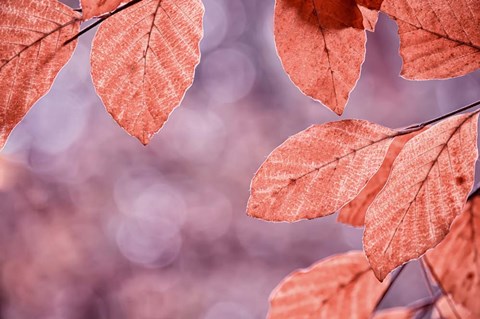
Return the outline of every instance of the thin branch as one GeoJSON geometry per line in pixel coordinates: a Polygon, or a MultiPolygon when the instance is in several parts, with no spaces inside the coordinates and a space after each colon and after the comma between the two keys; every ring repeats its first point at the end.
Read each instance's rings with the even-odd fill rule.
{"type": "MultiPolygon", "coordinates": [[[[431,276],[432,276],[440,290],[445,297],[453,313],[457,319],[461,319],[461,317],[456,309],[455,305],[454,304],[451,300],[449,295],[444,288],[441,283],[438,277],[435,273],[434,271],[430,271],[431,276]]],[[[431,269],[430,264],[427,257],[425,256],[424,255],[423,260],[428,267],[430,269],[431,269]]]]}
{"type": "Polygon", "coordinates": [[[418,319],[425,317],[424,316],[428,314],[428,313],[442,295],[443,294],[439,291],[438,291],[431,297],[419,300],[415,302],[408,306],[417,314],[413,318],[418,319]]]}
{"type": "Polygon", "coordinates": [[[480,100],[470,104],[453,111],[438,117],[425,122],[413,125],[406,128],[403,130],[406,131],[415,130],[420,129],[426,126],[431,124],[442,120],[462,112],[480,105],[480,100]]]}
{"type": "MultiPolygon", "coordinates": [[[[426,267],[422,257],[421,261],[420,259],[420,264],[422,272],[423,278],[424,280],[430,295],[433,299],[434,295],[434,292],[432,286],[432,284],[428,275],[426,267]]],[[[444,319],[444,317],[436,304],[434,304],[434,306],[439,315],[440,319],[444,319]]]]}
{"type": "Polygon", "coordinates": [[[389,283],[387,287],[377,302],[374,308],[373,312],[375,312],[383,301],[393,285],[400,275],[405,268],[406,264],[401,265],[399,268],[392,276],[392,278],[389,283]]]}
{"type": "Polygon", "coordinates": [[[109,13],[103,15],[99,17],[99,19],[92,24],[82,30],[74,36],[63,43],[63,45],[66,45],[75,40],[104,21],[110,17],[134,5],[142,1],[143,0],[133,0],[119,7],[115,10],[109,13]]]}

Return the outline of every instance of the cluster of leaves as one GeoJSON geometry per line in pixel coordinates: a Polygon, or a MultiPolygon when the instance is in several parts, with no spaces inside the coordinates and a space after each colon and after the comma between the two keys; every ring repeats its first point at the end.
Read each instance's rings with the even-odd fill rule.
{"type": "MultiPolygon", "coordinates": [[[[458,318],[460,311],[465,318],[480,318],[480,310],[476,298],[480,293],[480,263],[477,256],[480,250],[479,214],[480,199],[477,191],[465,205],[473,186],[477,151],[477,126],[479,111],[458,115],[450,114],[428,122],[396,131],[364,120],[347,120],[312,126],[288,139],[271,153],[253,177],[247,211],[250,216],[265,220],[290,222],[327,216],[339,211],[338,221],[365,228],[363,242],[366,259],[362,252],[354,252],[329,258],[287,277],[272,294],[269,318],[368,318],[376,309],[388,286],[383,282],[396,267],[423,256],[433,278],[446,296],[435,298],[428,303],[374,314],[376,318],[414,318],[435,305],[440,318],[458,318]],[[448,305],[453,303],[449,298],[459,305],[453,308],[448,305]]],[[[447,0],[416,2],[401,0],[352,0],[346,1],[324,0],[275,0],[275,42],[284,68],[294,83],[307,95],[321,102],[338,114],[342,114],[350,93],[358,80],[365,53],[366,30],[373,31],[379,10],[387,14],[397,22],[401,44],[400,51],[403,61],[402,76],[408,79],[440,79],[460,76],[480,68],[480,2],[464,0],[453,3],[447,0]]]]}
{"type": "Polygon", "coordinates": [[[446,0],[438,0],[426,2],[401,0],[276,0],[274,22],[275,40],[279,57],[286,72],[303,93],[321,102],[337,114],[342,114],[349,96],[360,76],[361,67],[365,57],[366,41],[366,30],[373,31],[378,17],[378,9],[397,21],[400,40],[400,53],[404,63],[401,75],[408,79],[417,80],[440,79],[461,76],[480,68],[480,35],[478,31],[480,5],[478,1],[464,0],[453,2],[446,0]]]}
{"type": "Polygon", "coordinates": [[[186,91],[193,82],[194,70],[200,59],[199,43],[203,35],[203,5],[200,0],[133,0],[118,8],[122,0],[82,0],[82,14],[55,0],[2,0],[0,7],[0,146],[4,145],[13,128],[18,124],[35,102],[49,90],[57,74],[70,58],[74,52],[81,23],[98,16],[101,24],[94,38],[91,56],[91,72],[94,85],[107,110],[126,131],[140,140],[143,144],[147,144],[154,133],[162,127],[175,107],[179,105],[186,91]]]}
{"type": "MultiPolygon", "coordinates": [[[[271,307],[268,317],[273,319],[288,318],[370,318],[393,282],[388,278],[383,282],[378,281],[363,252],[350,252],[322,260],[308,269],[295,272],[283,280],[271,295],[271,307]]],[[[414,303],[408,306],[380,311],[373,314],[373,319],[388,318],[408,319],[413,318],[421,318],[434,307],[440,318],[471,319],[480,317],[480,306],[477,299],[480,294],[480,260],[478,256],[480,248],[480,193],[477,189],[470,197],[462,212],[455,220],[448,235],[438,246],[428,252],[422,259],[429,269],[431,277],[446,296],[433,296],[427,300],[414,303]]]]}

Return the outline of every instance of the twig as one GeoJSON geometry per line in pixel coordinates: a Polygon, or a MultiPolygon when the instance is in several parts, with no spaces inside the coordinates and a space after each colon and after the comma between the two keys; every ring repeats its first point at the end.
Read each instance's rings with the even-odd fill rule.
{"type": "MultiPolygon", "coordinates": [[[[422,272],[423,277],[428,290],[431,297],[433,298],[434,296],[434,292],[432,286],[432,284],[428,275],[426,267],[422,258],[420,261],[420,264],[422,272]]],[[[434,307],[438,313],[440,319],[444,319],[444,317],[436,304],[433,304],[434,307]]]]}
{"type": "Polygon", "coordinates": [[[423,318],[433,306],[435,306],[437,301],[442,295],[443,294],[439,291],[438,291],[431,297],[419,300],[408,306],[416,313],[416,314],[414,318],[417,319],[423,318]]]}
{"type": "Polygon", "coordinates": [[[433,123],[437,122],[449,117],[465,111],[469,109],[473,108],[479,105],[480,105],[480,100],[470,104],[453,111],[438,117],[425,122],[424,122],[410,126],[404,129],[404,131],[408,131],[422,128],[433,123]]]}
{"type": "Polygon", "coordinates": [[[112,16],[136,4],[142,1],[143,0],[133,0],[121,6],[115,10],[102,16],[96,21],[82,30],[74,36],[63,43],[63,45],[66,45],[75,40],[93,28],[100,24],[107,19],[112,16]]]}
{"type": "MultiPolygon", "coordinates": [[[[438,277],[435,273],[434,271],[430,271],[431,276],[432,276],[440,290],[447,300],[448,303],[453,313],[457,319],[461,319],[461,317],[456,309],[455,305],[453,303],[450,299],[449,295],[448,294],[442,285],[438,277]]],[[[432,268],[428,265],[430,264],[427,257],[425,256],[424,255],[423,260],[430,270],[432,268]]]]}

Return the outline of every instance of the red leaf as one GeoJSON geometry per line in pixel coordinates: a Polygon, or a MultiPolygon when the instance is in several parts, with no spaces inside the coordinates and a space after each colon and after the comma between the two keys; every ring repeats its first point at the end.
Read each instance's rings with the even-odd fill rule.
{"type": "MultiPolygon", "coordinates": [[[[304,93],[312,98],[320,101],[337,114],[342,114],[350,93],[353,89],[360,75],[361,66],[364,60],[366,37],[363,27],[363,15],[354,0],[341,1],[337,0],[276,0],[274,20],[274,31],[277,50],[284,68],[294,83],[304,93]]],[[[372,16],[368,20],[372,25],[372,16]]]]}
{"type": "Polygon", "coordinates": [[[383,160],[393,138],[398,133],[387,128],[361,120],[346,120],[313,126],[291,137],[272,152],[254,176],[251,186],[251,194],[247,209],[249,215],[271,221],[295,221],[300,219],[322,217],[333,213],[355,197],[379,168],[383,160]]]}
{"type": "Polygon", "coordinates": [[[363,25],[366,30],[373,32],[375,28],[376,24],[378,20],[378,11],[372,10],[362,6],[359,6],[360,11],[362,12],[363,18],[363,25]]]}
{"type": "Polygon", "coordinates": [[[420,257],[428,249],[437,245],[446,235],[454,218],[461,212],[474,181],[475,164],[478,155],[477,146],[477,130],[478,112],[455,116],[440,122],[408,141],[394,162],[390,176],[385,186],[367,210],[365,221],[364,248],[367,256],[377,277],[381,280],[394,268],[412,259],[420,257]]]}
{"type": "Polygon", "coordinates": [[[462,305],[472,312],[476,317],[480,317],[480,305],[478,301],[478,296],[480,296],[480,196],[477,192],[467,203],[462,214],[456,218],[452,225],[450,232],[440,244],[434,249],[427,253],[426,261],[433,276],[443,289],[451,295],[455,302],[462,305]]]}
{"type": "Polygon", "coordinates": [[[365,214],[367,209],[384,186],[389,176],[393,162],[400,152],[405,144],[407,142],[421,131],[416,131],[411,133],[402,135],[395,137],[389,148],[386,156],[380,168],[363,189],[352,201],[342,208],[338,216],[338,221],[347,224],[358,227],[364,226],[365,214]]]}
{"type": "Polygon", "coordinates": [[[91,58],[93,82],[98,93],[110,114],[127,132],[136,137],[144,144],[148,144],[152,136],[163,126],[172,110],[180,104],[186,91],[193,82],[194,70],[200,59],[199,43],[203,34],[202,23],[204,9],[200,0],[144,0],[107,19],[100,27],[94,39],[91,58]]]}
{"type": "Polygon", "coordinates": [[[82,11],[84,20],[87,20],[93,17],[102,15],[102,14],[110,12],[116,9],[122,2],[127,2],[124,0],[81,0],[82,11]]]}
{"type": "Polygon", "coordinates": [[[382,10],[396,20],[399,28],[400,44],[400,51],[403,61],[402,76],[409,79],[440,79],[461,76],[480,68],[480,1],[470,0],[463,0],[453,1],[449,0],[421,1],[395,0],[385,0],[382,5],[382,10]]]}
{"type": "Polygon", "coordinates": [[[319,318],[332,318],[367,319],[370,315],[387,286],[386,283],[379,283],[373,274],[363,252],[352,252],[327,258],[307,269],[298,271],[286,277],[272,293],[270,300],[270,309],[267,318],[272,319],[319,318]]]}
{"type": "Polygon", "coordinates": [[[356,0],[356,2],[359,6],[363,6],[370,9],[379,11],[384,0],[356,0]]]}
{"type": "Polygon", "coordinates": [[[76,40],[64,46],[64,42],[78,33],[80,23],[78,14],[68,7],[55,0],[2,0],[0,7],[0,109],[2,114],[0,118],[0,148],[4,145],[10,133],[26,114],[35,102],[41,98],[50,88],[57,74],[70,58],[76,46],[76,40]]]}

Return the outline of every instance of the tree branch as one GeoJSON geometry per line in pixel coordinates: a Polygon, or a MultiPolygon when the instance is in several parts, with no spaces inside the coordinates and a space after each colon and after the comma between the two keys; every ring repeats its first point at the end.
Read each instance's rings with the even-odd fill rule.
{"type": "Polygon", "coordinates": [[[453,111],[438,117],[425,122],[413,125],[402,130],[404,131],[408,131],[420,129],[426,126],[431,124],[442,120],[462,112],[480,105],[480,100],[470,104],[453,111]]]}
{"type": "Polygon", "coordinates": [[[134,5],[142,1],[143,0],[133,0],[119,7],[115,10],[111,12],[98,17],[99,19],[92,24],[82,30],[74,36],[63,43],[63,45],[66,45],[75,40],[104,21],[110,17],[134,5]]]}

